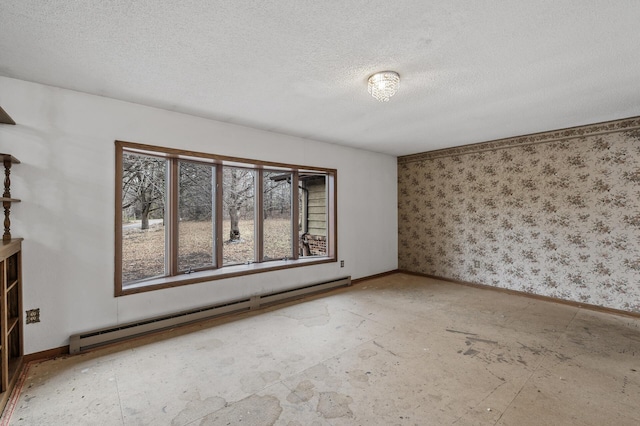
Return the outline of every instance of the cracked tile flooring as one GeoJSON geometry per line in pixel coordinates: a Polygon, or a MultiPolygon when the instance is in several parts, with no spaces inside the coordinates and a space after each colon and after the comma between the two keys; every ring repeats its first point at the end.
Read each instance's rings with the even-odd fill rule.
{"type": "Polygon", "coordinates": [[[349,288],[256,312],[210,321],[77,356],[30,364],[18,401],[8,423],[12,425],[514,425],[640,425],[640,319],[613,315],[405,274],[397,274],[356,284],[349,288]]]}

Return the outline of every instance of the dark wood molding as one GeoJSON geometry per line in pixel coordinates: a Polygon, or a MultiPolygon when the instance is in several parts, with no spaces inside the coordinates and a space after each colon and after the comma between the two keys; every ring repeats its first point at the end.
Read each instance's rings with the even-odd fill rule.
{"type": "MultiPolygon", "coordinates": [[[[405,274],[428,278],[476,288],[490,290],[513,295],[522,296],[539,300],[567,305],[605,313],[636,318],[640,318],[640,314],[594,305],[586,304],[560,299],[512,290],[452,279],[399,269],[396,269],[351,280],[352,285],[361,283],[375,279],[400,274],[405,274]]],[[[35,353],[24,355],[23,359],[25,367],[30,363],[54,358],[69,355],[69,346],[64,346],[35,353]]],[[[168,330],[162,330],[142,336],[140,336],[127,340],[128,343],[147,338],[151,335],[158,335],[184,327],[187,327],[194,324],[187,324],[168,330]]],[[[123,344],[125,342],[117,342],[112,344],[91,350],[86,352],[94,351],[123,344]]],[[[307,298],[315,298],[320,294],[312,294],[299,299],[301,301],[307,298]]],[[[325,295],[338,290],[343,290],[346,288],[337,288],[324,293],[325,295]]],[[[230,314],[227,318],[231,318],[236,315],[242,315],[246,312],[230,314]]]]}
{"type": "Polygon", "coordinates": [[[69,345],[66,346],[58,347],[26,355],[23,357],[25,365],[31,362],[37,361],[41,361],[56,358],[62,356],[69,355],[69,345]]]}
{"type": "Polygon", "coordinates": [[[292,201],[291,210],[291,214],[294,219],[291,224],[292,246],[293,253],[292,254],[292,259],[295,260],[299,259],[300,241],[300,235],[298,223],[298,219],[300,214],[300,199],[299,176],[299,172],[295,169],[292,173],[291,191],[292,189],[291,197],[292,201]]]}
{"type": "Polygon", "coordinates": [[[481,289],[490,290],[512,295],[521,296],[543,301],[561,304],[570,306],[610,314],[635,318],[640,318],[640,313],[627,311],[596,305],[562,299],[515,290],[496,287],[484,284],[475,283],[471,282],[416,272],[405,270],[398,270],[399,273],[424,277],[452,283],[481,289]]]}
{"type": "Polygon", "coordinates": [[[202,160],[206,159],[211,160],[215,164],[235,163],[250,164],[256,166],[256,168],[263,167],[271,167],[304,171],[316,171],[325,172],[329,174],[336,174],[336,169],[309,166],[293,165],[293,164],[259,160],[228,156],[178,149],[124,141],[116,140],[116,146],[130,150],[134,150],[146,155],[153,155],[158,156],[158,153],[163,153],[170,158],[184,158],[190,160],[198,159],[202,160]]]}
{"type": "Polygon", "coordinates": [[[260,202],[254,204],[255,213],[254,220],[254,227],[256,238],[254,245],[254,262],[260,262],[264,261],[264,182],[264,171],[259,169],[254,179],[255,185],[255,191],[256,195],[261,194],[256,198],[260,200],[260,202]]]}
{"type": "Polygon", "coordinates": [[[170,276],[174,276],[178,275],[179,240],[179,173],[178,161],[170,161],[168,165],[169,169],[166,176],[168,183],[168,204],[165,208],[169,210],[168,219],[168,241],[165,242],[165,246],[168,250],[164,253],[166,257],[165,262],[168,268],[168,272],[170,276]]]}
{"type": "Polygon", "coordinates": [[[398,269],[394,269],[396,270],[392,270],[372,275],[359,278],[355,279],[352,279],[351,283],[354,284],[358,284],[362,282],[378,278],[380,278],[396,274],[400,272],[398,269]]]}
{"type": "Polygon", "coordinates": [[[115,240],[114,251],[114,297],[122,295],[123,288],[122,271],[122,260],[123,256],[122,249],[122,199],[121,195],[122,191],[123,167],[123,150],[121,144],[115,143],[115,183],[114,187],[115,191],[115,210],[114,219],[115,229],[114,236],[115,240]]]}
{"type": "Polygon", "coordinates": [[[222,268],[196,272],[189,274],[181,274],[176,276],[159,278],[141,282],[139,288],[134,285],[126,286],[118,293],[116,288],[116,296],[122,296],[169,288],[218,280],[268,272],[287,269],[328,263],[337,262],[337,258],[331,258],[324,257],[320,258],[307,258],[297,261],[289,260],[285,265],[275,265],[279,261],[274,261],[255,263],[248,265],[236,265],[243,267],[242,271],[227,272],[222,268]]]}
{"type": "MultiPolygon", "coordinates": [[[[223,197],[221,189],[222,189],[224,177],[222,167],[215,167],[215,183],[216,187],[214,192],[215,202],[214,206],[215,212],[215,218],[223,218],[223,197]]],[[[214,246],[216,261],[215,267],[219,268],[224,264],[223,249],[224,238],[223,235],[223,220],[215,220],[214,224],[215,230],[215,246],[214,246]]]]}
{"type": "Polygon", "coordinates": [[[404,164],[421,161],[454,156],[476,153],[486,151],[510,148],[580,138],[624,131],[640,130],[640,117],[633,117],[624,119],[568,128],[537,133],[471,144],[414,154],[398,157],[398,164],[404,164]]]}
{"type": "Polygon", "coordinates": [[[337,206],[338,194],[337,171],[334,171],[333,174],[327,174],[326,183],[329,192],[327,197],[329,204],[328,208],[327,227],[327,239],[334,238],[333,244],[331,241],[327,241],[327,254],[331,257],[337,260],[338,256],[338,210],[337,206]]]}

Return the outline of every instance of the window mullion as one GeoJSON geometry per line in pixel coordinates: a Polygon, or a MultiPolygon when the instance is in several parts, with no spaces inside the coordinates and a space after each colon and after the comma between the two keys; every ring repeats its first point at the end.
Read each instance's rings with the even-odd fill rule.
{"type": "Polygon", "coordinates": [[[115,162],[116,166],[115,199],[116,212],[115,217],[115,296],[122,294],[123,286],[123,244],[122,219],[123,213],[122,209],[123,185],[123,149],[121,144],[116,143],[116,157],[115,162]]]}
{"type": "Polygon", "coordinates": [[[167,245],[168,275],[173,276],[178,275],[178,254],[179,234],[178,225],[179,227],[178,198],[178,185],[179,181],[178,158],[169,158],[168,189],[168,207],[168,221],[166,217],[164,218],[168,223],[168,241],[167,245]]]}
{"type": "Polygon", "coordinates": [[[326,178],[327,192],[326,196],[327,198],[327,242],[326,240],[327,248],[327,255],[331,257],[337,258],[337,212],[337,190],[335,182],[336,178],[335,174],[327,174],[326,178]]]}
{"type": "Polygon", "coordinates": [[[257,182],[256,187],[255,207],[254,209],[256,217],[255,218],[255,262],[262,262],[264,258],[264,202],[263,198],[264,192],[264,175],[263,170],[258,169],[256,175],[257,182]]]}
{"type": "Polygon", "coordinates": [[[299,207],[299,173],[296,169],[292,174],[291,191],[291,212],[292,218],[291,222],[292,230],[291,228],[292,236],[292,259],[297,260],[299,257],[299,245],[300,241],[299,236],[299,222],[300,218],[299,207]]]}
{"type": "Polygon", "coordinates": [[[214,246],[216,261],[216,268],[221,268],[223,265],[223,236],[222,238],[223,230],[223,165],[216,165],[215,170],[215,248],[214,246]]]}

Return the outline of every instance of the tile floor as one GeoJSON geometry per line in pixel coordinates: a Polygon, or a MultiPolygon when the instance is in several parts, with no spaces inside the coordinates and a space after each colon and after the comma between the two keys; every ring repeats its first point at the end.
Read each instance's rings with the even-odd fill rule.
{"type": "Polygon", "coordinates": [[[257,312],[206,322],[115,347],[29,365],[14,412],[2,419],[12,425],[506,425],[640,425],[640,319],[607,314],[404,274],[394,274],[319,296],[257,312]]]}

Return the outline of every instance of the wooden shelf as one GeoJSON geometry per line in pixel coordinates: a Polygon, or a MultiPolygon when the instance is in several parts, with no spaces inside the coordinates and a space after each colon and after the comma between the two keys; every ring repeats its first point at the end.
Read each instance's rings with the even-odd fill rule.
{"type": "Polygon", "coordinates": [[[15,157],[13,155],[0,153],[0,158],[3,163],[4,163],[5,160],[10,160],[12,164],[18,164],[22,163],[15,157]]]}
{"type": "Polygon", "coordinates": [[[0,197],[0,201],[3,202],[18,203],[22,201],[19,199],[12,198],[0,197]]]}
{"type": "Polygon", "coordinates": [[[9,124],[14,125],[16,124],[14,120],[10,117],[6,111],[0,107],[0,123],[5,124],[9,124]]]}
{"type": "Polygon", "coordinates": [[[14,327],[18,324],[19,320],[19,317],[16,317],[8,319],[7,331],[7,335],[8,335],[13,331],[14,327]]]}
{"type": "Polygon", "coordinates": [[[0,241],[0,262],[3,258],[8,257],[12,254],[20,250],[20,244],[23,240],[23,238],[12,238],[11,240],[5,241],[0,241]]]}
{"type": "Polygon", "coordinates": [[[15,238],[5,241],[3,239],[0,243],[0,262],[3,258],[7,258],[12,255],[20,251],[22,238],[15,238]]]}

